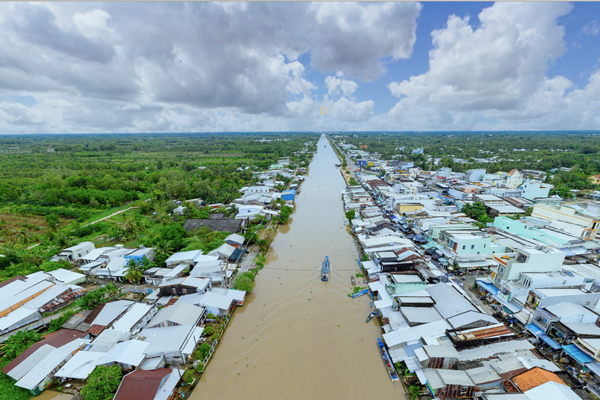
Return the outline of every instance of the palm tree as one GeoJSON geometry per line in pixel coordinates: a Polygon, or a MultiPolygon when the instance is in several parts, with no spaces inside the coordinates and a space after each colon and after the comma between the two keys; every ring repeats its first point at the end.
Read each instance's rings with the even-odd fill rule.
{"type": "Polygon", "coordinates": [[[143,271],[144,273],[143,264],[141,263],[137,263],[134,259],[130,259],[128,263],[128,269],[126,274],[125,275],[125,279],[126,279],[131,283],[136,282],[140,282],[143,278],[143,271]]]}
{"type": "Polygon", "coordinates": [[[36,330],[23,330],[25,331],[20,331],[9,337],[7,341],[0,345],[0,351],[4,354],[4,358],[10,360],[15,358],[25,350],[35,343],[42,339],[42,335],[36,330]]]}

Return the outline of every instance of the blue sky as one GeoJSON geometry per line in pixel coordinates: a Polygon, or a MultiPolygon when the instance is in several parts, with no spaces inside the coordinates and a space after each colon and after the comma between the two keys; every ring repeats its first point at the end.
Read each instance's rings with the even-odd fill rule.
{"type": "Polygon", "coordinates": [[[157,3],[1,3],[0,10],[0,133],[290,131],[309,130],[529,130],[600,129],[600,3],[494,3],[490,2],[360,3],[157,3]],[[326,116],[318,110],[328,108],[326,116]]]}

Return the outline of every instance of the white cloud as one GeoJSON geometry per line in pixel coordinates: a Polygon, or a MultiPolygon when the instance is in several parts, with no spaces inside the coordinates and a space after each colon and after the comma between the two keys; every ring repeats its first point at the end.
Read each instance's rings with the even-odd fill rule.
{"type": "Polygon", "coordinates": [[[328,94],[331,96],[336,96],[340,95],[340,90],[344,97],[349,97],[358,89],[358,85],[355,81],[343,79],[343,72],[338,72],[336,76],[329,76],[325,78],[325,83],[328,90],[328,94]]]}
{"type": "Polygon", "coordinates": [[[582,31],[587,34],[589,34],[595,36],[600,32],[600,26],[598,22],[595,19],[590,22],[584,26],[582,27],[582,31]]]}
{"type": "Polygon", "coordinates": [[[433,48],[429,55],[429,69],[426,73],[401,82],[393,82],[388,85],[390,92],[401,100],[381,120],[400,129],[556,129],[580,127],[597,128],[593,118],[581,118],[585,110],[598,109],[593,103],[586,105],[578,101],[577,97],[594,98],[596,75],[592,76],[589,85],[581,91],[568,92],[573,84],[563,76],[547,77],[547,65],[565,53],[564,28],[557,23],[557,18],[569,12],[573,6],[566,3],[496,3],[479,14],[480,25],[474,29],[469,23],[469,18],[449,17],[446,27],[432,32],[433,48]],[[583,108],[579,110],[571,105],[577,102],[583,108]]]}
{"type": "MultiPolygon", "coordinates": [[[[318,85],[307,78],[307,67],[320,72],[341,71],[354,79],[374,79],[385,73],[384,60],[410,57],[415,39],[416,22],[421,6],[417,3],[220,3],[4,3],[0,4],[0,98],[10,98],[15,95],[33,97],[37,103],[29,108],[30,119],[16,118],[5,110],[0,125],[6,127],[21,121],[16,130],[33,132],[144,131],[238,129],[254,126],[259,130],[287,126],[300,120],[290,115],[296,103],[319,105],[313,98],[318,85]],[[304,65],[297,59],[309,52],[311,65],[304,65]]],[[[345,110],[358,107],[356,115],[365,116],[365,104],[351,100],[348,104],[335,106],[341,118],[350,119],[345,110]]],[[[353,80],[341,79],[338,90],[345,96],[350,97],[359,85],[353,80]]]]}

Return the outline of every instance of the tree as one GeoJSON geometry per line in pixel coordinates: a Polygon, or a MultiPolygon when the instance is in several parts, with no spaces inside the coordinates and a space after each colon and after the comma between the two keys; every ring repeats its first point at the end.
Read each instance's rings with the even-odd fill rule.
{"type": "Polygon", "coordinates": [[[480,202],[476,202],[472,204],[467,204],[463,207],[461,211],[467,215],[467,216],[480,222],[485,223],[493,221],[493,219],[488,216],[484,205],[480,202]]]}
{"type": "Polygon", "coordinates": [[[354,219],[356,214],[356,211],[354,210],[350,210],[346,212],[346,216],[348,219],[351,224],[352,219],[354,219]]]}
{"type": "Polygon", "coordinates": [[[136,282],[140,282],[143,278],[143,273],[145,270],[145,266],[141,263],[136,262],[134,259],[130,259],[127,264],[128,268],[125,277],[130,283],[136,282]]]}
{"type": "Polygon", "coordinates": [[[253,290],[255,284],[254,283],[251,279],[246,276],[239,276],[234,283],[234,289],[243,291],[250,292],[253,290]]]}
{"type": "Polygon", "coordinates": [[[56,230],[56,229],[60,222],[60,218],[55,214],[48,214],[47,216],[46,214],[45,220],[48,225],[52,230],[56,230]]]}
{"type": "Polygon", "coordinates": [[[112,400],[118,388],[123,377],[119,364],[108,367],[100,365],[89,375],[87,384],[81,389],[81,394],[85,400],[112,400]]]}
{"type": "Polygon", "coordinates": [[[212,326],[209,326],[205,327],[202,333],[202,335],[206,335],[209,336],[213,334],[214,332],[214,328],[212,326]]]}
{"type": "Polygon", "coordinates": [[[15,358],[32,345],[42,339],[42,335],[36,330],[23,330],[25,331],[20,331],[12,335],[0,346],[0,350],[4,355],[4,360],[12,360],[15,358]]]}

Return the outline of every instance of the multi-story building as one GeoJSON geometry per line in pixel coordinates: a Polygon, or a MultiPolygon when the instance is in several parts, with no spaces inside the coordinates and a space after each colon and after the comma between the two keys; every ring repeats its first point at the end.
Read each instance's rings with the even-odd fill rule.
{"type": "Polygon", "coordinates": [[[557,207],[545,204],[536,204],[533,209],[532,216],[546,219],[552,221],[551,226],[571,232],[574,228],[580,231],[580,237],[584,240],[590,240],[596,238],[598,234],[598,230],[600,226],[600,217],[597,204],[593,203],[584,208],[576,205],[565,205],[557,207]],[[571,227],[568,225],[574,225],[581,228],[571,227]]]}

